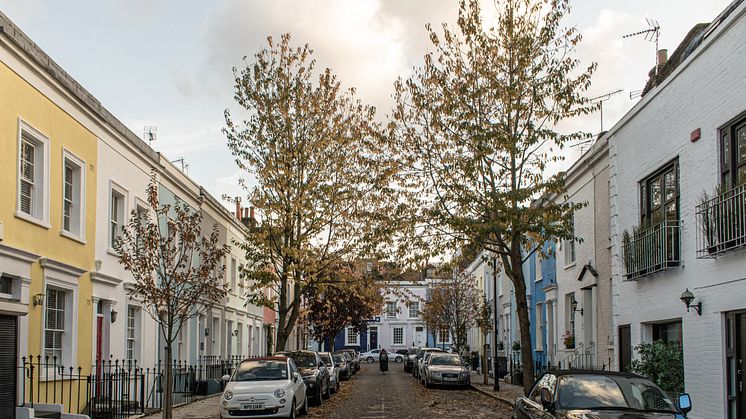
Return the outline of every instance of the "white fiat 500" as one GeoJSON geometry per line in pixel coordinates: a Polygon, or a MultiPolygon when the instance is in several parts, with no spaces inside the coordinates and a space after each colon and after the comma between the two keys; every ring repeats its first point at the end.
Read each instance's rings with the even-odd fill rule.
{"type": "Polygon", "coordinates": [[[246,418],[295,418],[297,414],[307,414],[308,406],[306,395],[306,387],[292,359],[282,356],[247,359],[242,361],[230,376],[223,376],[226,386],[221,398],[221,419],[246,418]]]}

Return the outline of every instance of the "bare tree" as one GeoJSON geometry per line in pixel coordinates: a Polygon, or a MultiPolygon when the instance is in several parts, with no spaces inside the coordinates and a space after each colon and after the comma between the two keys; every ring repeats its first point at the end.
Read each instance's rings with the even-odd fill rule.
{"type": "Polygon", "coordinates": [[[114,247],[119,256],[119,263],[132,274],[135,281],[129,292],[132,297],[140,301],[144,310],[157,322],[165,347],[165,381],[162,417],[168,419],[172,418],[173,384],[173,344],[188,320],[205,312],[209,307],[220,303],[226,292],[223,282],[224,265],[220,265],[229,250],[228,244],[220,245],[217,225],[213,226],[212,231],[208,237],[202,235],[201,227],[203,218],[201,210],[192,208],[184,202],[178,200],[173,204],[159,205],[157,181],[153,173],[147,189],[148,211],[133,210],[128,223],[122,227],[121,234],[115,242],[114,247]]]}

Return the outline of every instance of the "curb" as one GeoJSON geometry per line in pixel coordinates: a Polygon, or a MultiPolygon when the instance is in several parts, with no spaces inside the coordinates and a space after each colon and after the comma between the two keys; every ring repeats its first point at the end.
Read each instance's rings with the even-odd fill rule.
{"type": "Polygon", "coordinates": [[[502,403],[508,407],[511,408],[515,407],[514,406],[514,402],[510,400],[491,393],[481,389],[475,386],[470,384],[470,388],[478,392],[494,399],[502,403]]]}

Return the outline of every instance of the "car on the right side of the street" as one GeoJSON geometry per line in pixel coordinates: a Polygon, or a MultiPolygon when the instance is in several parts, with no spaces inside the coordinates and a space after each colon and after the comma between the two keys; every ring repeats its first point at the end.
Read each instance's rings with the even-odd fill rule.
{"type": "Polygon", "coordinates": [[[691,409],[691,401],[689,395],[685,393],[680,395],[676,403],[660,388],[647,378],[629,373],[605,371],[556,370],[544,373],[536,382],[527,397],[516,397],[513,417],[520,419],[566,419],[583,417],[597,419],[637,418],[644,419],[684,418],[691,409]]]}
{"type": "Polygon", "coordinates": [[[422,373],[423,362],[425,358],[429,353],[436,352],[445,353],[445,351],[439,348],[433,348],[427,347],[421,349],[418,353],[416,362],[415,363],[413,372],[413,376],[422,382],[421,371],[422,373]]]}
{"type": "Polygon", "coordinates": [[[432,385],[461,386],[470,387],[470,373],[463,359],[459,354],[431,352],[428,355],[424,364],[422,375],[423,377],[422,381],[427,389],[432,385]]]}

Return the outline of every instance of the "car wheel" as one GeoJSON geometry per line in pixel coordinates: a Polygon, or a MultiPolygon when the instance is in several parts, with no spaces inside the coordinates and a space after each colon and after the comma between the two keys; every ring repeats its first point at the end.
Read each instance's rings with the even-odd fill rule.
{"type": "Polygon", "coordinates": [[[325,399],[329,399],[331,394],[331,391],[330,386],[327,382],[327,386],[323,396],[325,399]]]}
{"type": "Polygon", "coordinates": [[[401,363],[402,361],[402,357],[396,357],[395,359],[395,363],[401,363]]]}
{"type": "Polygon", "coordinates": [[[374,362],[374,358],[372,357],[368,357],[366,360],[366,361],[368,364],[372,364],[374,362]]]}
{"type": "Polygon", "coordinates": [[[290,413],[288,417],[290,419],[295,419],[296,417],[296,403],[294,399],[291,406],[291,408],[290,413]]]}
{"type": "Polygon", "coordinates": [[[306,397],[304,399],[304,403],[302,407],[301,406],[300,414],[304,416],[308,414],[308,399],[307,394],[306,397]]]}

